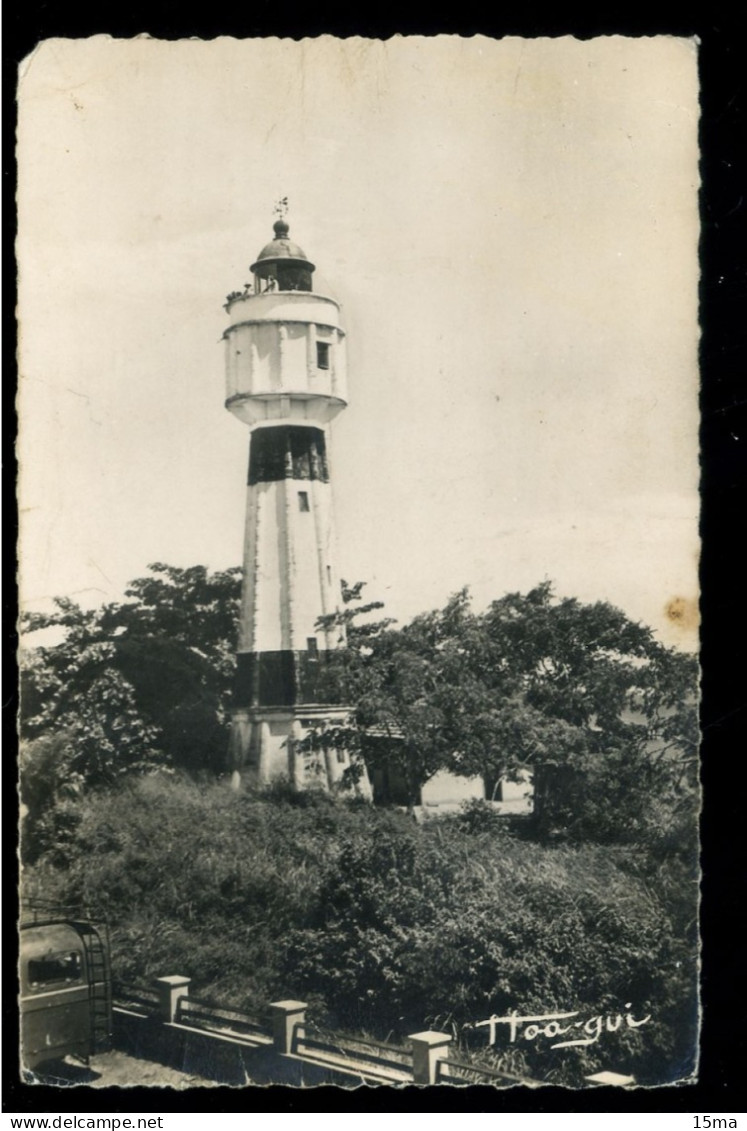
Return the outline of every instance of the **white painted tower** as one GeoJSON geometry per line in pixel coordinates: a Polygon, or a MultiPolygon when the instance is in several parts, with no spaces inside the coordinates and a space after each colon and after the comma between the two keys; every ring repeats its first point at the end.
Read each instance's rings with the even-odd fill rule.
{"type": "Polygon", "coordinates": [[[301,789],[316,783],[328,787],[339,781],[350,761],[347,751],[329,748],[321,755],[304,754],[297,745],[312,727],[340,725],[350,709],[324,703],[323,678],[329,652],[345,643],[341,628],[317,629],[317,618],[337,612],[341,603],[340,581],[337,573],[329,456],[328,424],[346,405],[345,337],[336,300],[312,292],[314,266],[289,238],[288,224],[282,218],[274,224],[274,236],[252,264],[253,284],[229,296],[226,307],[231,321],[224,334],[226,354],[227,408],[251,428],[244,553],[244,572],[230,750],[231,769],[262,785],[285,776],[301,789]]]}

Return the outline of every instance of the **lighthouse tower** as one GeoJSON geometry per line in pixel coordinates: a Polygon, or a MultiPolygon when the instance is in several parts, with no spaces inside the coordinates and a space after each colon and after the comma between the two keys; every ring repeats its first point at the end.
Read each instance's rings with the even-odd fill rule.
{"type": "Polygon", "coordinates": [[[324,672],[330,651],[344,644],[344,631],[337,625],[320,630],[317,619],[338,612],[342,595],[336,566],[329,452],[329,422],[347,405],[345,343],[338,302],[312,291],[314,265],[290,238],[288,224],[281,218],[274,225],[274,238],[263,248],[251,268],[253,283],[229,296],[226,306],[230,321],[225,333],[227,408],[250,428],[242,600],[229,758],[235,776],[243,772],[258,785],[286,777],[299,789],[317,785],[329,787],[340,780],[350,760],[347,751],[328,747],[320,754],[299,750],[299,744],[312,728],[317,732],[345,721],[350,709],[324,703],[324,672]]]}

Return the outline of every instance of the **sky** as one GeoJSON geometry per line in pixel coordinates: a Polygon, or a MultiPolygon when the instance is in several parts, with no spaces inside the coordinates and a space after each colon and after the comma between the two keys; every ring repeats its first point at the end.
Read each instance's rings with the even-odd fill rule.
{"type": "Polygon", "coordinates": [[[224,410],[224,296],[243,287],[258,251],[271,238],[275,202],[287,196],[290,234],[316,265],[315,289],[340,299],[348,338],[349,404],[332,425],[331,448],[340,573],[350,582],[361,580],[401,624],[469,585],[477,607],[550,578],[560,596],[610,601],[653,628],[664,643],[694,649],[698,548],[698,106],[696,46],[673,37],[572,39],[460,38],[163,41],[101,37],[43,42],[21,67],[19,82],[20,567],[22,608],[45,609],[54,595],[71,596],[86,606],[121,598],[127,583],[154,562],[222,569],[241,563],[249,430],[224,410]]]}

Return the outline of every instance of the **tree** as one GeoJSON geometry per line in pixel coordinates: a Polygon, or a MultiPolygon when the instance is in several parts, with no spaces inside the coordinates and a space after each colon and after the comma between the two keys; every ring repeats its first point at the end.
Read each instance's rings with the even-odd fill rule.
{"type": "Polygon", "coordinates": [[[330,702],[351,704],[354,708],[349,724],[312,733],[306,741],[309,748],[328,743],[347,749],[354,757],[346,778],[355,779],[365,761],[370,772],[384,773],[407,805],[418,805],[423,785],[447,763],[453,740],[440,696],[449,679],[449,654],[442,649],[447,619],[460,616],[457,607],[467,602],[466,592],[456,597],[443,613],[429,614],[396,631],[391,617],[375,621],[360,619],[383,606],[381,602],[359,605],[364,582],[350,587],[343,581],[343,611],[320,620],[321,626],[345,625],[346,646],[328,656],[326,698],[330,702]]]}
{"type": "Polygon", "coordinates": [[[117,642],[101,624],[101,612],[84,610],[69,599],[56,599],[57,611],[49,615],[33,614],[25,618],[29,629],[58,627],[64,629],[64,640],[55,646],[36,648],[22,654],[21,675],[21,737],[32,742],[55,738],[57,747],[63,742],[69,779],[92,785],[103,784],[123,772],[144,768],[159,757],[156,726],[138,708],[135,689],[117,665],[117,642]]]}
{"type": "Polygon", "coordinates": [[[364,755],[370,770],[389,773],[402,783],[407,804],[418,804],[421,788],[439,769],[492,781],[535,769],[538,782],[552,767],[556,770],[542,815],[545,822],[572,835],[606,839],[633,839],[681,811],[690,825],[697,792],[696,660],[658,644],[650,630],[607,603],[584,604],[574,599],[556,600],[547,581],[524,595],[515,593],[496,600],[484,614],[474,614],[466,588],[453,596],[443,609],[419,616],[399,630],[387,622],[359,625],[361,585],[347,589],[348,604],[343,614],[348,630],[348,646],[333,658],[331,672],[337,701],[356,704],[352,725],[337,732],[334,741],[364,755]]]}
{"type": "MultiPolygon", "coordinates": [[[[410,806],[419,804],[422,788],[435,773],[444,769],[469,776],[516,774],[526,764],[512,732],[517,728],[510,680],[496,663],[483,618],[473,613],[467,588],[454,595],[443,609],[420,615],[403,628],[393,629],[391,620],[361,623],[359,617],[382,604],[359,606],[362,583],[345,590],[346,607],[340,618],[347,626],[347,647],[330,657],[331,701],[355,704],[351,725],[335,732],[334,742],[362,755],[371,773],[387,780],[390,794],[410,806]]],[[[554,729],[539,711],[535,713],[534,728],[554,729]]],[[[520,714],[525,727],[529,710],[522,704],[520,714]]]]}
{"type": "Polygon", "coordinates": [[[23,621],[32,642],[37,630],[56,628],[63,633],[60,643],[30,648],[22,655],[22,736],[30,741],[64,735],[68,776],[88,786],[108,784],[124,773],[141,772],[155,765],[181,765],[195,770],[220,756],[226,744],[226,721],[232,674],[241,570],[235,569],[210,574],[204,567],[181,569],[157,563],[149,567],[152,575],[133,581],[124,595],[130,600],[87,611],[67,598],[57,598],[53,613],[29,613],[23,621]]]}
{"type": "MultiPolygon", "coordinates": [[[[546,825],[574,836],[619,840],[657,835],[661,844],[681,842],[683,827],[692,827],[697,795],[696,659],[661,646],[650,631],[607,603],[555,598],[547,581],[525,594],[509,593],[480,614],[474,613],[467,588],[454,595],[443,609],[420,615],[399,629],[390,618],[373,619],[382,602],[362,602],[363,583],[343,586],[344,609],[322,623],[345,629],[346,645],[327,654],[323,700],[353,707],[348,724],[309,735],[308,748],[332,744],[353,754],[349,778],[359,772],[361,755],[371,772],[397,782],[404,803],[418,805],[423,785],[441,769],[491,782],[533,769],[539,795],[547,799],[541,814],[546,825]]],[[[158,563],[126,590],[127,601],[89,612],[61,597],[53,614],[30,614],[24,619],[29,632],[55,627],[64,633],[60,644],[32,649],[24,657],[22,730],[29,741],[54,736],[67,781],[93,787],[159,765],[221,769],[225,754],[241,571],[210,574],[204,567],[179,569],[158,563]]],[[[29,764],[49,757],[30,748],[29,764]]]]}
{"type": "Polygon", "coordinates": [[[691,829],[697,798],[697,662],[695,657],[662,647],[648,627],[631,621],[622,611],[604,602],[585,605],[574,599],[556,599],[548,582],[523,595],[511,594],[492,604],[483,618],[491,652],[488,670],[494,673],[496,689],[512,689],[501,715],[514,715],[513,739],[526,764],[553,764],[568,771],[563,778],[571,790],[556,789],[548,801],[547,818],[579,835],[634,840],[662,823],[663,805],[671,817],[678,809],[691,829]]]}

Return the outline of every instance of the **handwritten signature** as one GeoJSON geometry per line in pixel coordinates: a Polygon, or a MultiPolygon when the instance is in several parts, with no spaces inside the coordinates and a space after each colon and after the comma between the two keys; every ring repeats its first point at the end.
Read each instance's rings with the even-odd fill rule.
{"type": "MultiPolygon", "coordinates": [[[[630,1012],[595,1016],[590,1018],[570,1021],[571,1018],[578,1018],[581,1011],[558,1012],[541,1015],[520,1016],[516,1010],[504,1017],[492,1016],[486,1020],[474,1023],[473,1028],[489,1027],[488,1045],[496,1044],[498,1025],[508,1025],[510,1030],[510,1043],[515,1043],[518,1037],[529,1042],[541,1036],[553,1039],[571,1033],[575,1039],[562,1040],[551,1045],[552,1049],[576,1046],[586,1046],[596,1043],[603,1032],[614,1032],[623,1027],[633,1029],[638,1028],[651,1020],[651,1014],[636,1020],[630,1012]],[[574,1037],[578,1030],[585,1035],[574,1037]],[[561,1020],[568,1023],[561,1025],[561,1020]]],[[[632,1005],[629,1001],[624,1008],[629,1011],[632,1005]]]]}

